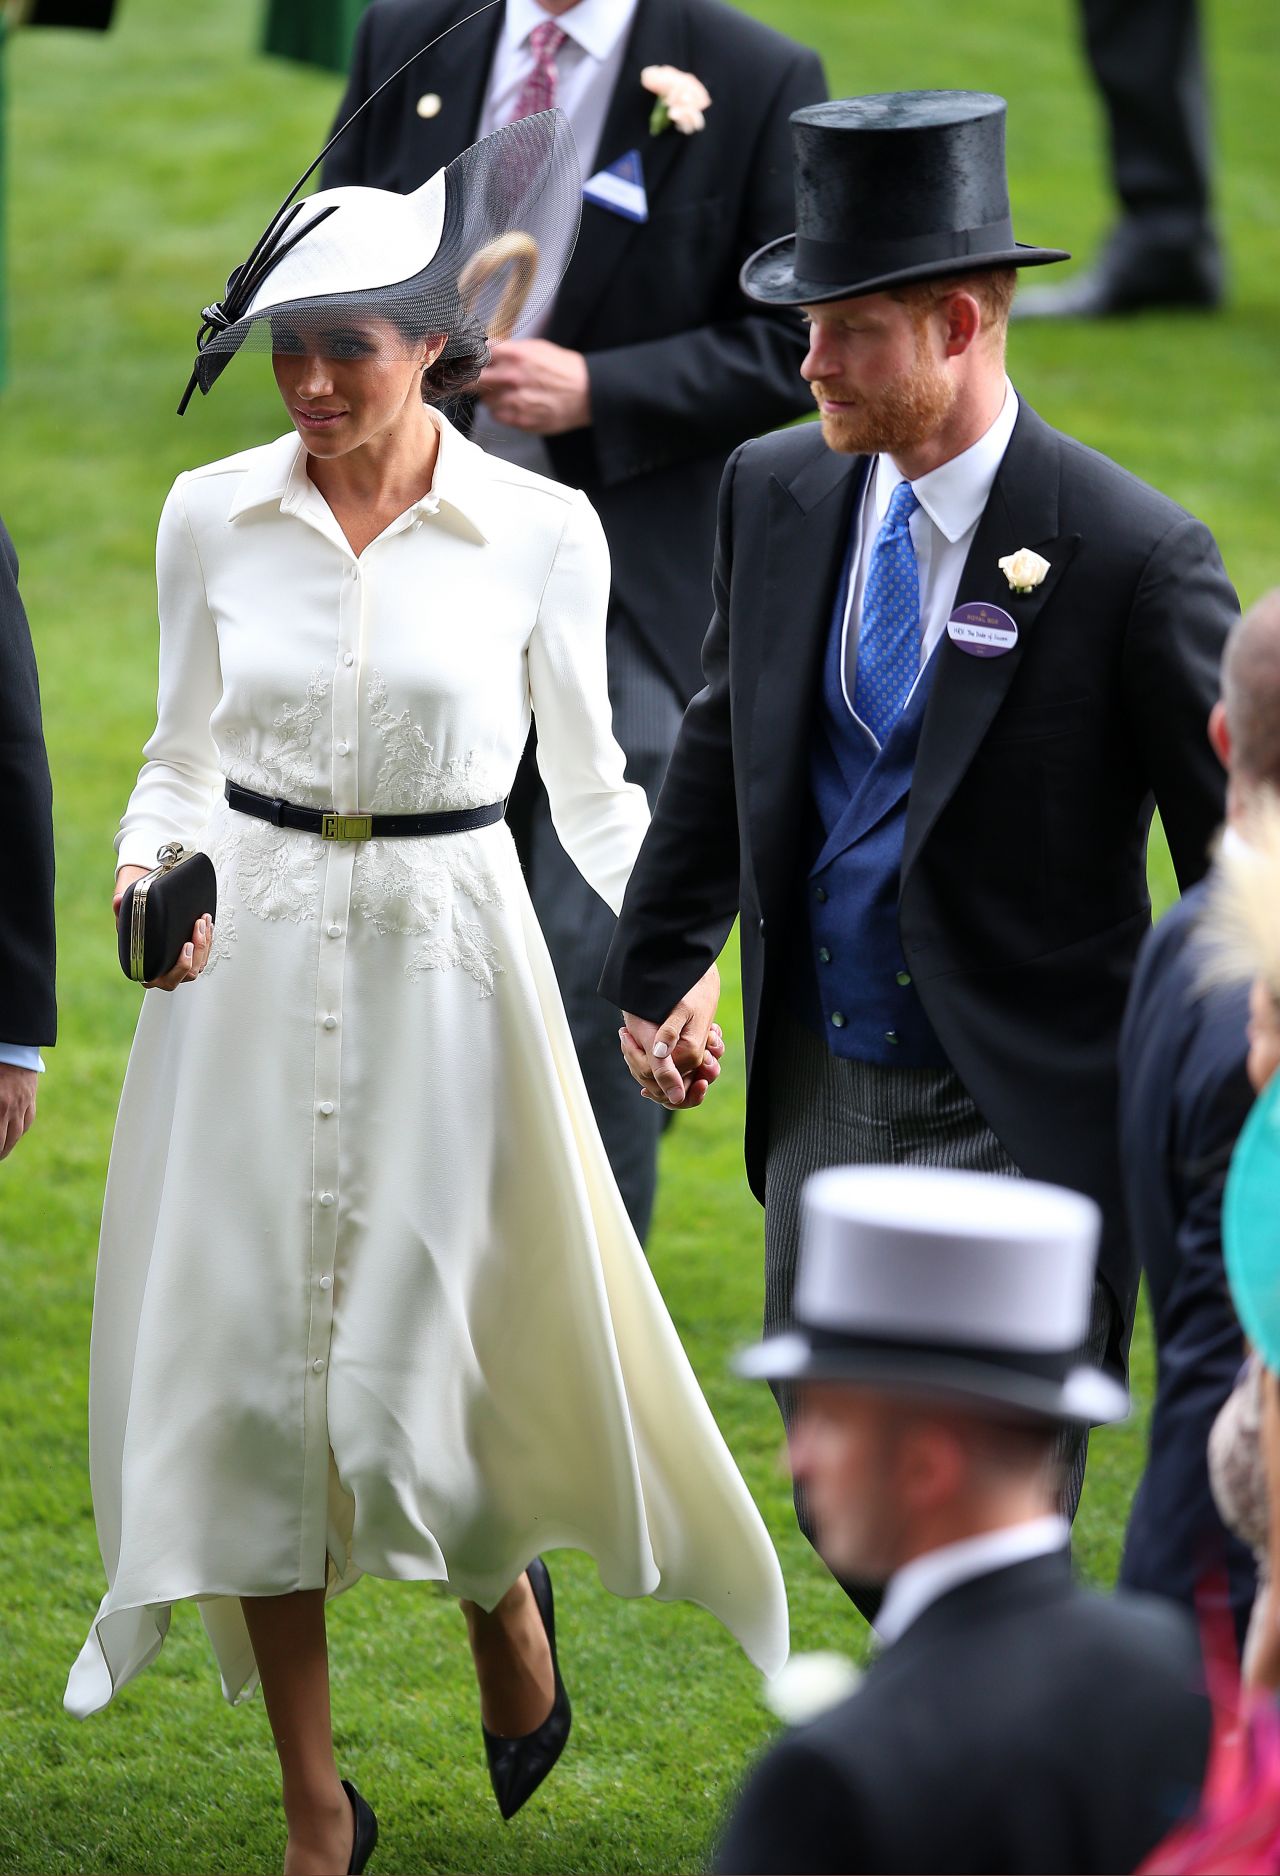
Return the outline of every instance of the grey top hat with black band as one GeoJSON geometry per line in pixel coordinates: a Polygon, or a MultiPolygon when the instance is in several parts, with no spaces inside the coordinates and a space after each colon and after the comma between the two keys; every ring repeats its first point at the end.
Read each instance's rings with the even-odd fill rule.
{"type": "Polygon", "coordinates": [[[817,1174],[805,1185],[794,1327],[745,1352],[734,1365],[750,1378],[849,1382],[900,1394],[947,1397],[994,1416],[1101,1425],[1124,1418],[1129,1408],[1125,1389],[1079,1356],[1088,1333],[1100,1216],[1095,1203],[1080,1194],[1032,1181],[939,1169],[847,1166],[817,1174]]]}
{"type": "Polygon", "coordinates": [[[739,282],[749,298],[768,305],[802,305],[867,294],[935,277],[987,268],[1046,264],[1071,258],[1065,251],[1024,245],[1014,239],[1005,166],[1005,99],[988,93],[928,91],[886,94],[832,101],[792,113],[797,231],[760,249],[743,266],[739,282]]]}

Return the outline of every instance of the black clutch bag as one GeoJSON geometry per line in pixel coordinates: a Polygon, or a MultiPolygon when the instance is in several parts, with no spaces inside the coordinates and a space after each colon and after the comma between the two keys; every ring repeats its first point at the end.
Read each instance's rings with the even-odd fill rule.
{"type": "Polygon", "coordinates": [[[126,887],[120,905],[118,921],[118,948],[122,970],[132,981],[149,982],[172,970],[198,919],[205,914],[217,917],[217,886],[215,870],[207,854],[199,851],[186,853],[180,844],[172,843],[160,848],[158,866],[126,887]]]}

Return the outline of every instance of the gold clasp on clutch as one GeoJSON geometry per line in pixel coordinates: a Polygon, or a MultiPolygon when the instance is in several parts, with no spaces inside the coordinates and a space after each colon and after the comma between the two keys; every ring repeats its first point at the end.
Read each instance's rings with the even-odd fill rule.
{"type": "Polygon", "coordinates": [[[372,833],[372,817],[342,815],[332,812],[326,812],[322,815],[321,838],[331,841],[368,840],[372,833]]]}

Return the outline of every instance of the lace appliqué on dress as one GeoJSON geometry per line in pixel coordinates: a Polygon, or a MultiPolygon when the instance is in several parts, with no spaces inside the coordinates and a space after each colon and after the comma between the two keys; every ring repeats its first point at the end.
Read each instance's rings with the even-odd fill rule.
{"type": "MultiPolygon", "coordinates": [[[[263,919],[301,923],[319,914],[318,840],[234,813],[219,832],[213,858],[220,886],[233,887],[243,907],[263,919]]],[[[312,676],[302,705],[284,705],[264,737],[253,739],[241,729],[225,732],[229,777],[245,789],[302,804],[315,789],[314,765],[310,745],[331,687],[322,670],[312,676]]]]}
{"type": "MultiPolygon", "coordinates": [[[[432,970],[462,969],[476,984],[482,997],[491,996],[502,968],[497,951],[480,922],[463,914],[460,900],[475,908],[503,906],[501,891],[491,871],[480,863],[471,841],[454,837],[371,841],[358,847],[352,878],[351,907],[381,935],[413,940],[403,969],[413,982],[432,970]]],[[[235,945],[237,905],[261,919],[302,923],[319,916],[321,892],[319,865],[324,850],[320,839],[229,812],[221,817],[207,846],[219,879],[220,905],[209,969],[235,945]]],[[[486,805],[501,796],[503,788],[478,753],[440,763],[429,740],[407,712],[392,713],[383,678],[371,672],[367,694],[370,726],[385,750],[369,806],[371,812],[425,813],[486,805]]],[[[310,744],[330,688],[323,672],[315,673],[302,705],[284,708],[255,747],[244,732],[227,732],[228,770],[235,781],[260,793],[304,803],[316,786],[310,744]]]]}
{"type": "MultiPolygon", "coordinates": [[[[501,893],[491,872],[478,863],[473,844],[448,837],[438,840],[370,841],[359,850],[353,876],[351,905],[381,933],[415,939],[405,972],[414,981],[430,970],[461,968],[478,985],[482,998],[493,994],[495,977],[503,972],[495,949],[480,923],[459,914],[459,897],[476,906],[502,907],[501,893]]],[[[370,723],[385,752],[375,780],[371,812],[424,813],[485,806],[503,792],[476,752],[441,764],[430,741],[406,711],[395,715],[389,707],[384,679],[373,671],[367,691],[370,723]]]]}

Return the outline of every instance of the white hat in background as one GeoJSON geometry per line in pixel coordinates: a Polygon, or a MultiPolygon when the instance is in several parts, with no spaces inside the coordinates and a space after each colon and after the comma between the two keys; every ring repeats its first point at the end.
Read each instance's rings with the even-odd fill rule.
{"type": "Polygon", "coordinates": [[[848,1167],[819,1172],[805,1186],[794,1326],[741,1355],[737,1371],[753,1379],[843,1381],[897,1393],[945,1396],[997,1416],[1102,1424],[1125,1418],[1129,1399],[1120,1383],[1080,1359],[1088,1331],[1101,1214],[1091,1199],[1065,1189],[1027,1180],[939,1169],[848,1167]]]}

